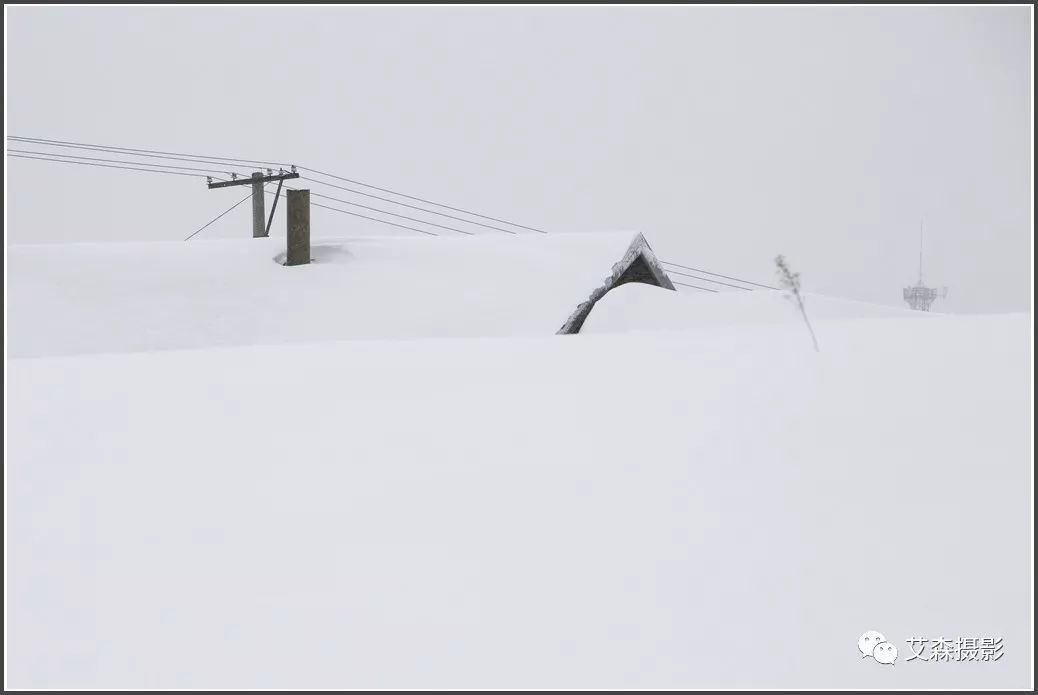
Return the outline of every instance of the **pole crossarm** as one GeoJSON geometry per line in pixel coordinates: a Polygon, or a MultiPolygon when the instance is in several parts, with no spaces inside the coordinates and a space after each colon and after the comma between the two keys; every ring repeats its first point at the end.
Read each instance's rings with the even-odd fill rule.
{"type": "Polygon", "coordinates": [[[244,185],[251,185],[258,182],[263,183],[299,178],[300,174],[296,172],[291,173],[275,174],[256,178],[252,177],[244,177],[228,181],[212,182],[207,184],[209,189],[212,189],[244,185]]]}

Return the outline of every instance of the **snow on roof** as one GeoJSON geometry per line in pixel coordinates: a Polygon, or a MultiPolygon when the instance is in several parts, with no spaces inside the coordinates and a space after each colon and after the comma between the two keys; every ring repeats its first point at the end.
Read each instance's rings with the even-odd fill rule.
{"type": "Polygon", "coordinates": [[[632,232],[603,233],[497,236],[456,239],[430,238],[367,238],[314,240],[312,265],[288,268],[279,264],[285,241],[280,238],[179,242],[115,243],[13,246],[9,248],[9,353],[14,357],[347,339],[539,335],[554,334],[577,307],[602,285],[638,235],[632,232]]]}

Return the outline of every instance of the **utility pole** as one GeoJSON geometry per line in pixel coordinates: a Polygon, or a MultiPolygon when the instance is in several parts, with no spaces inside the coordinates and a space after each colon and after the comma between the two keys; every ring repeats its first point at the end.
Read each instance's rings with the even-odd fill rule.
{"type": "Polygon", "coordinates": [[[271,169],[265,177],[262,172],[253,172],[250,178],[238,178],[236,174],[231,173],[231,180],[227,181],[213,182],[212,177],[208,177],[208,188],[212,189],[246,185],[252,185],[253,238],[267,237],[269,233],[269,223],[272,219],[279,195],[275,199],[272,206],[270,220],[265,220],[264,184],[275,181],[279,181],[279,191],[284,180],[289,179],[300,178],[293,165],[290,172],[279,170],[276,175],[271,169]]]}
{"type": "Polygon", "coordinates": [[[252,172],[252,201],[253,223],[253,238],[258,238],[266,236],[265,227],[265,198],[264,194],[265,190],[262,180],[263,172],[252,172]]]}

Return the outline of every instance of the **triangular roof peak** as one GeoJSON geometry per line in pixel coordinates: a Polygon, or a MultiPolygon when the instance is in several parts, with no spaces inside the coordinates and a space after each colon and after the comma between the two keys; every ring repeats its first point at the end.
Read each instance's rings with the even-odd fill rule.
{"type": "Polygon", "coordinates": [[[613,265],[611,273],[599,287],[595,288],[587,300],[579,305],[557,332],[559,334],[569,334],[578,333],[587,317],[597,301],[613,288],[629,282],[639,282],[672,290],[676,290],[642,233],[637,233],[621,259],[613,265]]]}

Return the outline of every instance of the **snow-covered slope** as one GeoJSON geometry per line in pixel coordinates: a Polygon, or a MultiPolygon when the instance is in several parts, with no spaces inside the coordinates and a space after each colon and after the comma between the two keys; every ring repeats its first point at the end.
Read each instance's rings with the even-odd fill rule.
{"type": "MultiPolygon", "coordinates": [[[[1032,652],[1030,572],[1030,316],[817,321],[822,352],[815,354],[799,321],[728,326],[725,330],[467,340],[360,341],[11,360],[8,364],[7,498],[7,670],[11,686],[178,687],[555,687],[1028,687],[1032,652]],[[1005,656],[995,663],[905,663],[908,637],[1002,637],[1005,656]],[[859,656],[856,641],[865,630],[879,630],[903,652],[893,668],[859,656]]],[[[124,258],[86,301],[118,296],[110,326],[122,346],[192,344],[195,328],[211,339],[222,331],[171,306],[176,332],[133,303],[142,286],[153,293],[172,277],[124,258]],[[127,306],[155,334],[122,333],[117,318],[127,306]]],[[[169,297],[196,291],[233,316],[242,280],[202,271],[197,282],[168,287],[169,297]]],[[[267,258],[254,289],[281,308],[288,305],[296,277],[267,258]]],[[[55,344],[14,315],[10,342],[24,353],[68,350],[97,342],[55,344]]],[[[386,274],[386,294],[395,296],[392,262],[357,271],[386,274]]],[[[345,294],[320,305],[327,312],[363,299],[345,294]]],[[[474,310],[485,305],[486,282],[472,285],[474,310]]],[[[231,324],[222,343],[240,337],[246,324],[231,324]]]]}
{"type": "Polygon", "coordinates": [[[284,250],[284,238],[189,242],[10,246],[8,250],[10,355],[33,356],[240,345],[344,339],[552,335],[604,279],[624,254],[635,235],[621,232],[600,234],[506,235],[456,239],[422,238],[361,238],[314,241],[312,265],[287,268],[274,261],[284,250]]]}

